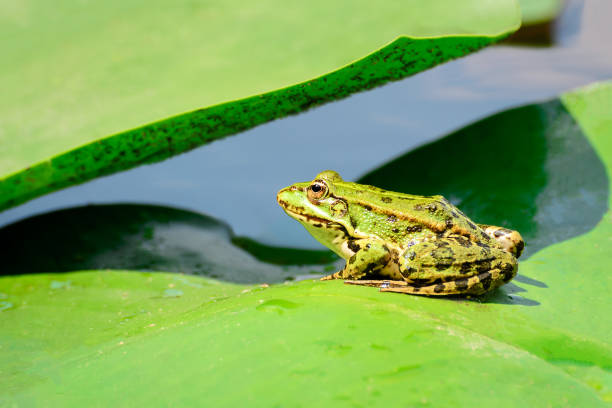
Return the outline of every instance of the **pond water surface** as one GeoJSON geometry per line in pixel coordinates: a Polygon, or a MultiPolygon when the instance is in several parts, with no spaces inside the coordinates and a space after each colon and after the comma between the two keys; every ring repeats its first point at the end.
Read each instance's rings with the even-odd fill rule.
{"type": "MultiPolygon", "coordinates": [[[[606,0],[574,1],[570,1],[554,27],[555,44],[550,47],[528,47],[502,44],[448,63],[412,77],[317,108],[299,115],[269,123],[154,165],[147,165],[50,194],[0,214],[0,226],[49,211],[95,203],[131,203],[154,204],[206,214],[227,222],[236,234],[250,237],[266,244],[310,248],[321,248],[296,222],[285,215],[275,202],[276,190],[295,182],[310,180],[323,169],[335,169],[347,180],[355,180],[418,146],[436,139],[479,119],[508,108],[553,98],[563,92],[596,81],[612,78],[612,23],[612,2],[606,0]]],[[[450,156],[449,161],[463,159],[450,156]]]]}

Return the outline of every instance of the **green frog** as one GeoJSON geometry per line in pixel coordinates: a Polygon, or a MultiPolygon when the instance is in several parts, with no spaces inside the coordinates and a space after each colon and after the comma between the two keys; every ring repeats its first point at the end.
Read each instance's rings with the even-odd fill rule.
{"type": "Polygon", "coordinates": [[[387,191],[376,187],[344,181],[336,171],[326,170],[317,175],[313,181],[298,183],[278,191],[277,200],[286,213],[300,222],[320,242],[346,260],[346,265],[342,270],[321,279],[344,279],[345,283],[379,287],[381,291],[425,295],[479,295],[496,288],[510,281],[517,273],[518,259],[525,245],[519,233],[505,228],[475,223],[442,196],[420,196],[387,191]]]}

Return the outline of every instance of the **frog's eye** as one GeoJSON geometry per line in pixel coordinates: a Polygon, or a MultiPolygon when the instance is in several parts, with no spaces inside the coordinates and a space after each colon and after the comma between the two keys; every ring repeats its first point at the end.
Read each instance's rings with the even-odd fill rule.
{"type": "Polygon", "coordinates": [[[317,180],[310,185],[307,190],[308,199],[312,201],[321,200],[319,199],[325,198],[329,190],[327,185],[323,181],[317,180]]]}

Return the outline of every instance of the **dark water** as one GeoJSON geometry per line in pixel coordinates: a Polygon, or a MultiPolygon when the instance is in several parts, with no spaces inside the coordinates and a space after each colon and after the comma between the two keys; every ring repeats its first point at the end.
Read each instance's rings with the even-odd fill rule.
{"type": "MultiPolygon", "coordinates": [[[[145,166],[51,194],[0,214],[0,226],[53,210],[95,203],[147,203],[206,214],[227,222],[237,235],[246,236],[273,245],[321,248],[300,226],[282,212],[275,201],[276,190],[294,182],[309,180],[323,169],[336,169],[346,180],[356,180],[417,147],[491,114],[516,106],[553,98],[560,93],[596,81],[612,78],[612,48],[609,43],[612,36],[612,2],[605,0],[590,0],[586,2],[570,1],[555,26],[553,47],[496,46],[395,83],[336,102],[299,115],[267,124],[155,165],[145,166]]],[[[407,179],[401,187],[416,194],[425,180],[415,173],[414,180],[407,179]]],[[[450,170],[452,162],[461,162],[465,157],[450,153],[443,160],[450,170]]],[[[393,184],[379,173],[375,182],[383,186],[393,184]]],[[[422,162],[420,170],[427,173],[429,163],[422,162]]],[[[483,165],[492,158],[481,157],[483,165]]]]}

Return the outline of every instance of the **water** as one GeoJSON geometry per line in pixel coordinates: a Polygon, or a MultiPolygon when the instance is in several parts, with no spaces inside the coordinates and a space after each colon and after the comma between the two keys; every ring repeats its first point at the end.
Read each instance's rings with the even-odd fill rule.
{"type": "Polygon", "coordinates": [[[157,164],[141,167],[47,195],[0,214],[0,226],[40,213],[92,203],[150,203],[204,213],[226,221],[238,235],[245,235],[272,245],[320,248],[298,223],[282,213],[275,200],[276,191],[293,182],[311,180],[320,170],[335,169],[347,180],[352,180],[422,144],[440,137],[471,122],[507,108],[552,98],[565,91],[600,80],[612,79],[612,25],[608,24],[612,11],[612,2],[606,0],[570,1],[555,27],[556,44],[552,47],[535,48],[504,45],[492,47],[409,78],[323,106],[302,114],[273,122],[157,164]]]}

